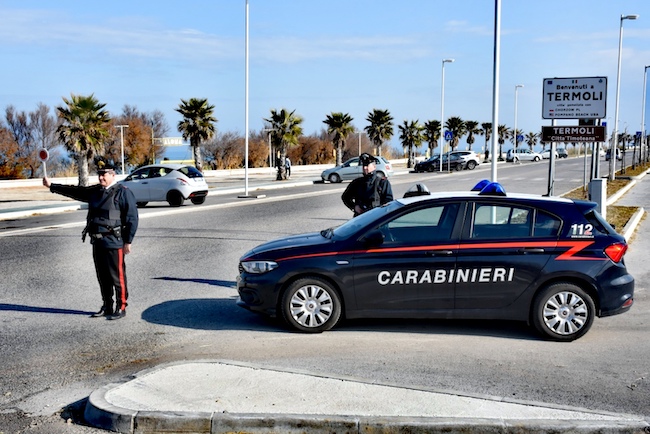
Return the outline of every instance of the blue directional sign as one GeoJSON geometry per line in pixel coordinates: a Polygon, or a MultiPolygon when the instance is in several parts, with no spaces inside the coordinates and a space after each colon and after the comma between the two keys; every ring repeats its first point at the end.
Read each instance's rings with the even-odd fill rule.
{"type": "Polygon", "coordinates": [[[640,131],[636,131],[636,137],[640,137],[642,136],[642,132],[640,131]]]}
{"type": "Polygon", "coordinates": [[[522,142],[524,140],[524,136],[522,135],[517,135],[517,142],[522,142]]]}
{"type": "Polygon", "coordinates": [[[453,132],[449,131],[445,131],[444,135],[444,139],[447,141],[449,141],[453,139],[453,132]]]}

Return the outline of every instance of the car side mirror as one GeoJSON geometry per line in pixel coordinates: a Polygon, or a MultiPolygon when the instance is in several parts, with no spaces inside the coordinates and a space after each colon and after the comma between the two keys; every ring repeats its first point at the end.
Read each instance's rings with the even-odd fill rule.
{"type": "Polygon", "coordinates": [[[362,238],[362,242],[369,247],[377,247],[383,244],[385,238],[383,233],[379,230],[373,230],[367,234],[362,238]]]}

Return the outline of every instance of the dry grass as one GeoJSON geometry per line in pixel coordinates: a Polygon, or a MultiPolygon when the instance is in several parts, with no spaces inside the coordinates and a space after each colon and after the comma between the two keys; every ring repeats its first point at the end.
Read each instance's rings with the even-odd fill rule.
{"type": "MultiPolygon", "coordinates": [[[[633,170],[631,166],[626,168],[624,175],[619,171],[616,175],[622,177],[607,182],[607,196],[613,195],[628,184],[634,176],[644,173],[650,169],[650,163],[637,164],[633,170]]],[[[639,208],[637,207],[611,205],[607,207],[607,219],[608,223],[618,230],[622,230],[630,219],[639,208]]],[[[588,193],[582,186],[564,195],[564,197],[572,199],[582,199],[586,201],[588,193]]]]}

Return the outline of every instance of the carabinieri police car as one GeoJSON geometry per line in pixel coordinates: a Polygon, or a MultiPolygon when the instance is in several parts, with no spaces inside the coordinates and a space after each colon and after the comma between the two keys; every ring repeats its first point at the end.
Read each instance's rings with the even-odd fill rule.
{"type": "Polygon", "coordinates": [[[524,321],[532,325],[545,338],[557,341],[571,341],[585,335],[596,318],[625,313],[633,304],[634,278],[627,272],[623,258],[628,245],[595,209],[596,203],[556,197],[506,193],[500,185],[483,180],[471,192],[431,193],[423,185],[417,185],[422,194],[407,193],[404,197],[356,217],[337,227],[310,234],[297,235],[265,243],[244,254],[240,260],[238,282],[238,305],[252,311],[282,318],[292,327],[303,332],[321,332],[332,328],[343,318],[422,318],[501,319],[524,321]]]}

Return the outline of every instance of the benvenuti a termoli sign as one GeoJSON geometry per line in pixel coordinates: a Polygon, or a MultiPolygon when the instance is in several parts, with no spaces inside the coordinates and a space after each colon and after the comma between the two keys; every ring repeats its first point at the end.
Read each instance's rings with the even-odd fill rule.
{"type": "Polygon", "coordinates": [[[581,77],[579,78],[545,78],[543,82],[543,96],[542,119],[602,119],[606,118],[607,77],[581,77]]]}
{"type": "Polygon", "coordinates": [[[542,126],[542,141],[547,142],[605,142],[605,126],[542,126]]]}

